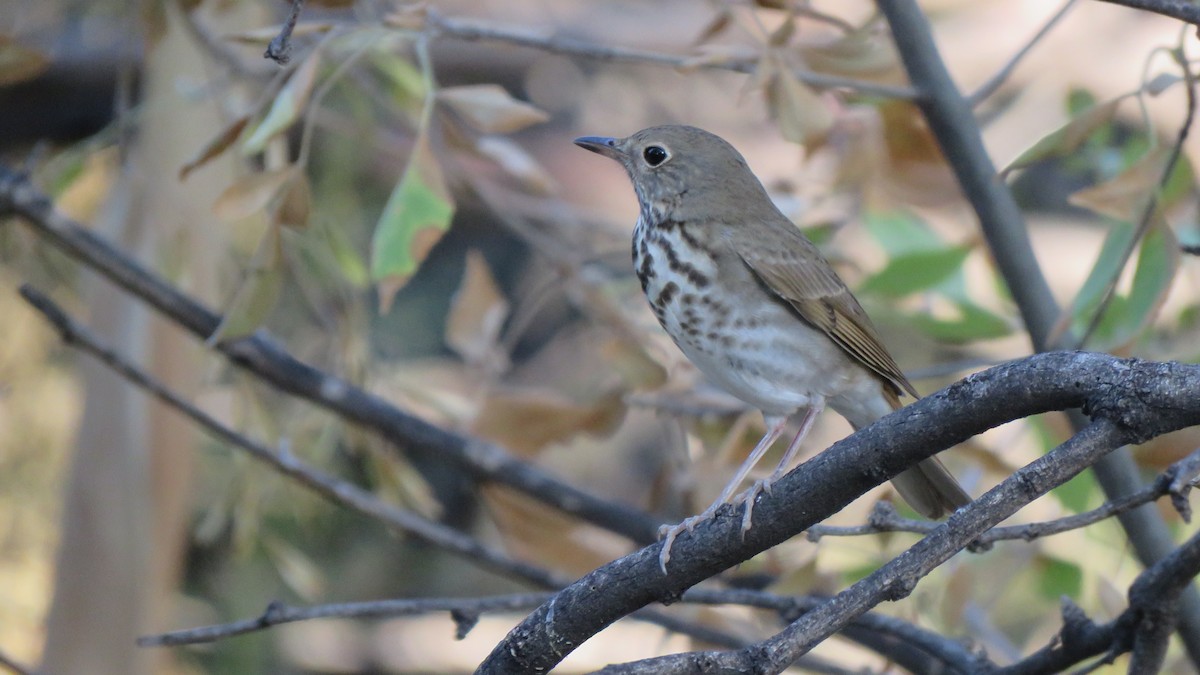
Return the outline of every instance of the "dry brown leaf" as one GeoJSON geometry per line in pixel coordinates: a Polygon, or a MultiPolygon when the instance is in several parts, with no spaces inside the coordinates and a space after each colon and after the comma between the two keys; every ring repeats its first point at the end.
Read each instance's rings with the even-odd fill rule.
{"type": "Polygon", "coordinates": [[[179,179],[184,181],[191,172],[207,163],[227,150],[239,137],[249,121],[249,115],[243,115],[228,125],[197,151],[196,155],[181,167],[179,173],[179,179]]]}
{"type": "Polygon", "coordinates": [[[230,222],[239,220],[258,213],[265,209],[287,184],[293,180],[298,170],[295,166],[289,166],[284,168],[251,175],[240,179],[230,186],[218,197],[213,207],[214,214],[220,219],[230,222]]]}
{"type": "Polygon", "coordinates": [[[8,36],[0,35],[0,86],[6,86],[33,79],[42,73],[49,67],[50,59],[43,52],[20,44],[8,36]]]}
{"type": "Polygon", "coordinates": [[[492,161],[508,175],[515,179],[533,195],[548,196],[558,193],[558,185],[552,176],[528,153],[518,143],[504,136],[489,135],[478,139],[475,148],[479,153],[492,161]]]}
{"type": "Polygon", "coordinates": [[[513,98],[503,87],[493,84],[480,84],[444,88],[438,91],[437,98],[439,102],[446,105],[473,127],[482,133],[495,134],[509,133],[549,120],[548,114],[532,105],[513,98]]]}
{"type": "Polygon", "coordinates": [[[482,491],[489,513],[504,537],[506,545],[518,559],[542,561],[555,569],[579,576],[630,551],[630,545],[626,539],[601,528],[590,525],[556,510],[533,498],[503,487],[487,486],[482,491]]]}
{"type": "Polygon", "coordinates": [[[473,433],[505,446],[521,457],[532,457],[548,444],[567,440],[580,433],[603,435],[610,433],[624,419],[625,407],[618,393],[609,394],[590,404],[575,403],[567,399],[559,392],[544,388],[498,390],[488,398],[472,426],[473,433]]]}
{"type": "Polygon", "coordinates": [[[814,91],[806,85],[800,82],[786,66],[778,65],[773,69],[772,76],[768,79],[764,90],[769,110],[777,121],[782,135],[789,140],[801,144],[806,144],[825,134],[832,126],[834,117],[829,105],[814,91]]]}
{"type": "Polygon", "coordinates": [[[805,64],[814,71],[843,76],[876,80],[900,81],[903,71],[893,41],[880,34],[864,31],[843,34],[834,40],[817,43],[801,44],[798,48],[805,64]]]}
{"type": "Polygon", "coordinates": [[[281,225],[296,229],[303,229],[308,225],[311,214],[311,188],[305,172],[297,170],[292,180],[284,187],[281,200],[275,214],[275,222],[281,225]]]}
{"type": "Polygon", "coordinates": [[[1137,222],[1149,198],[1161,179],[1164,166],[1171,149],[1164,146],[1147,152],[1143,157],[1110,180],[1075,192],[1069,198],[1069,203],[1115,219],[1130,222],[1137,222]]]}
{"type": "Polygon", "coordinates": [[[501,372],[507,367],[507,359],[503,352],[496,348],[499,335],[509,311],[509,304],[495,282],[485,258],[478,250],[468,250],[462,281],[452,300],[445,328],[445,339],[447,344],[468,363],[485,366],[492,372],[501,372]]]}

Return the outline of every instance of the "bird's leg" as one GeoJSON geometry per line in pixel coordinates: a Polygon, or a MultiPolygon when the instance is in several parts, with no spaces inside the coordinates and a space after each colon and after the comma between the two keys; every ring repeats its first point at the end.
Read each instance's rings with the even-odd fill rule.
{"type": "Polygon", "coordinates": [[[660,566],[665,574],[671,548],[677,536],[685,530],[690,532],[699,524],[712,517],[721,506],[732,502],[735,492],[742,482],[782,433],[786,425],[787,416],[764,416],[764,420],[767,424],[767,432],[740,466],[735,475],[726,485],[721,494],[705,511],[698,515],[690,517],[678,524],[660,529],[660,536],[663,540],[663,547],[660,553],[660,566]]]}
{"type": "Polygon", "coordinates": [[[768,478],[757,481],[747,490],[737,497],[737,501],[745,501],[742,529],[743,534],[751,528],[753,510],[756,498],[759,493],[764,491],[770,494],[773,484],[785,474],[799,453],[801,445],[812,427],[817,417],[824,407],[824,401],[818,399],[808,407],[798,429],[797,433],[777,465],[768,478]]]}

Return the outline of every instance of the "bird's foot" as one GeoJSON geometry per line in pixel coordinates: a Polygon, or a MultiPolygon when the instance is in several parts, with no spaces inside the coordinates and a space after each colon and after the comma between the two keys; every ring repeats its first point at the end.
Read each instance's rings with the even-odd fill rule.
{"type": "Polygon", "coordinates": [[[775,481],[771,479],[756,480],[749,488],[735,497],[734,502],[744,502],[745,506],[743,513],[741,532],[743,539],[746,532],[750,530],[752,526],[752,519],[753,511],[758,495],[762,493],[771,494],[774,482],[775,481]]]}
{"type": "Polygon", "coordinates": [[[665,576],[667,572],[667,565],[671,557],[671,548],[678,535],[685,531],[692,532],[696,526],[712,517],[715,512],[713,507],[700,514],[690,517],[673,526],[662,526],[659,530],[659,538],[663,540],[663,545],[659,557],[660,567],[665,576]]]}

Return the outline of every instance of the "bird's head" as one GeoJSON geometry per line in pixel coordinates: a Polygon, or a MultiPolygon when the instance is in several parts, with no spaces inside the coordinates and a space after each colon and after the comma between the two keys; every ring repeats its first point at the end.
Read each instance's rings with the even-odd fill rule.
{"type": "Polygon", "coordinates": [[[718,214],[739,209],[738,202],[747,199],[766,198],[765,190],[736,149],[718,136],[692,126],[668,125],[648,128],[637,132],[626,138],[587,136],[575,139],[575,145],[616,160],[625,168],[633,183],[644,216],[677,218],[697,214],[718,214]]]}

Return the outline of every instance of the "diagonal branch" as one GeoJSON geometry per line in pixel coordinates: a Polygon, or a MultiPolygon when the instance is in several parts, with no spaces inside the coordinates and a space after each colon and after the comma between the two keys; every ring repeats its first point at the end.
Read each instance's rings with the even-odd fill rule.
{"type": "MultiPolygon", "coordinates": [[[[177,394],[105,345],[86,328],[73,320],[45,296],[27,285],[21,288],[21,295],[56,328],[66,343],[94,356],[133,384],[147,391],[169,406],[183,413],[204,429],[223,441],[247,451],[252,457],[332,502],[377,520],[394,529],[505,575],[545,588],[562,588],[568,580],[539,567],[510,558],[504,553],[483,545],[470,537],[401,508],[386,503],[356,485],[330,477],[304,463],[284,449],[274,451],[229,428],[183,399],[177,394]]],[[[734,646],[740,644],[739,640],[719,630],[710,629],[660,612],[647,610],[636,614],[637,618],[707,641],[734,646]]]]}
{"type": "MultiPolygon", "coordinates": [[[[399,409],[382,398],[298,360],[262,330],[251,337],[215,345],[215,349],[268,384],[327,409],[344,418],[372,430],[409,453],[436,461],[450,461],[480,480],[490,481],[510,487],[564,512],[644,544],[656,540],[658,522],[638,509],[600,499],[558,480],[542,470],[519,460],[495,444],[447,431],[399,409]]],[[[219,325],[220,317],[52,207],[48,199],[31,185],[27,177],[0,165],[0,216],[19,215],[39,236],[145,302],[195,336],[206,340],[219,325]]]]}
{"type": "Polygon", "coordinates": [[[147,392],[168,406],[182,413],[217,439],[246,451],[253,458],[334,503],[379,521],[402,534],[411,535],[441,549],[453,552],[502,574],[547,588],[559,588],[567,581],[538,567],[512,559],[502,552],[483,546],[469,536],[420,516],[413,512],[387,503],[356,485],[332,477],[310,466],[283,448],[274,450],[230,428],[184,399],[161,382],[120,356],[84,326],[76,322],[47,297],[29,285],[20,288],[21,296],[56,329],[65,343],[95,357],[131,383],[147,392]]]}

